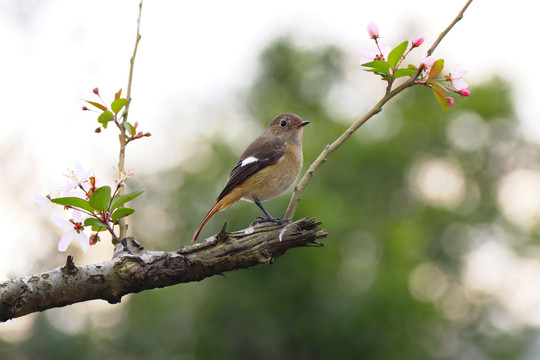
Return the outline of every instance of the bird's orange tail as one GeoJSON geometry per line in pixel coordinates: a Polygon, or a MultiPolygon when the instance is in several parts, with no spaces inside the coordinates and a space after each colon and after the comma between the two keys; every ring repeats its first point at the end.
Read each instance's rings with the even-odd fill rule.
{"type": "Polygon", "coordinates": [[[191,242],[195,243],[200,233],[203,228],[214,215],[214,214],[218,212],[226,209],[236,202],[240,199],[241,195],[235,191],[232,191],[226,195],[221,199],[211,208],[202,221],[196,231],[191,242]]]}

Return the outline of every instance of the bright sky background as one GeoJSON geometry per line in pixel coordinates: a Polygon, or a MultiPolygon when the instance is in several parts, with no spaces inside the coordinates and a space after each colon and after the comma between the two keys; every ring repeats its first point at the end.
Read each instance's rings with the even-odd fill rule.
{"type": "MultiPolygon", "coordinates": [[[[3,231],[0,246],[0,279],[29,274],[29,260],[36,271],[45,270],[59,265],[65,255],[34,262],[57,243],[43,230],[52,225],[41,221],[56,211],[33,203],[33,191],[46,193],[63,184],[64,175],[77,159],[109,183],[115,174],[117,143],[112,131],[95,136],[95,115],[81,111],[82,99],[94,99],[91,90],[98,85],[105,99],[110,99],[118,88],[126,88],[129,64],[135,37],[138,1],[71,1],[63,0],[19,1],[0,0],[0,113],[0,227],[3,231]]],[[[151,138],[138,141],[128,151],[127,167],[138,173],[151,173],[157,169],[174,165],[189,155],[190,140],[208,129],[200,119],[209,105],[218,107],[227,121],[235,116],[234,96],[256,71],[256,58],[268,41],[281,34],[292,33],[310,46],[320,42],[336,44],[360,59],[360,46],[371,46],[365,27],[370,20],[376,22],[385,41],[392,45],[416,35],[425,35],[425,51],[458,12],[466,1],[396,0],[362,1],[296,1],[292,0],[250,1],[245,0],[184,2],[168,0],[144,2],[141,27],[142,39],[136,61],[130,120],[139,122],[140,128],[153,134],[151,138]],[[183,123],[175,122],[174,114],[182,114],[183,123]]],[[[540,57],[538,46],[533,46],[539,33],[537,14],[527,10],[531,4],[522,0],[508,2],[475,0],[463,19],[441,43],[435,54],[444,58],[449,66],[458,63],[469,72],[466,79],[473,84],[496,74],[512,80],[516,104],[525,135],[532,139],[540,139],[538,100],[540,93],[532,62],[540,57]]],[[[358,86],[374,101],[384,90],[368,88],[371,74],[365,72],[358,86]]],[[[105,251],[90,250],[83,262],[95,262],[110,258],[110,249],[102,246],[105,251]]],[[[220,122],[219,112],[212,109],[210,123],[220,122]]],[[[358,108],[359,115],[369,107],[364,100],[358,108]]]]}

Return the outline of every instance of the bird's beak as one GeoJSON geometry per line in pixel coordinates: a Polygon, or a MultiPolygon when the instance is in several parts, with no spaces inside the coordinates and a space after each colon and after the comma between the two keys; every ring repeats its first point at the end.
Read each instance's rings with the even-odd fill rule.
{"type": "Polygon", "coordinates": [[[301,127],[302,127],[310,123],[309,121],[303,121],[296,126],[301,127]]]}

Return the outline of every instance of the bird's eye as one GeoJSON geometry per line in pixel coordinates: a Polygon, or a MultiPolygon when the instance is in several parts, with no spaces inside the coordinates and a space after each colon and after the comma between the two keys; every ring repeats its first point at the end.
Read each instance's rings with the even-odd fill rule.
{"type": "Polygon", "coordinates": [[[282,127],[285,127],[287,123],[285,120],[283,120],[280,122],[280,126],[282,127]]]}

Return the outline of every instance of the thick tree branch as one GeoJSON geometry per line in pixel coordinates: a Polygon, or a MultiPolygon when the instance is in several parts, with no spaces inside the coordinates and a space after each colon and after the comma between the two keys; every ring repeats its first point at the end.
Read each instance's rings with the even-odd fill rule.
{"type": "Polygon", "coordinates": [[[126,238],[116,245],[114,256],[111,260],[92,265],[76,266],[70,255],[65,266],[37,274],[10,280],[0,284],[0,322],[39,311],[95,299],[102,299],[112,303],[118,303],[124,295],[199,280],[229,271],[272,262],[293,247],[324,246],[316,240],[326,238],[327,234],[325,230],[319,228],[320,222],[305,218],[292,223],[283,224],[265,223],[232,233],[225,232],[225,225],[220,233],[205,242],[182,248],[176,252],[148,251],[132,238],[126,238]]]}

